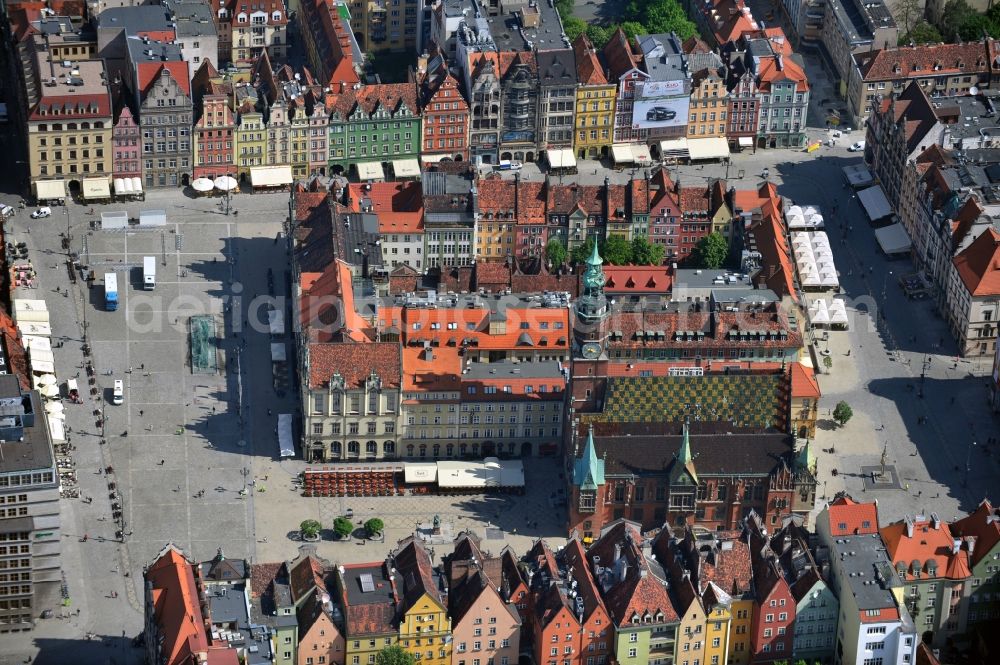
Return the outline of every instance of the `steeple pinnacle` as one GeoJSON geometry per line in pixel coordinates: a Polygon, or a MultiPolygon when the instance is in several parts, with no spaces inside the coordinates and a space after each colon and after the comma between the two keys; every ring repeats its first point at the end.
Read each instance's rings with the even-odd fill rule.
{"type": "Polygon", "coordinates": [[[591,426],[588,435],[583,456],[575,461],[574,476],[574,483],[583,490],[595,490],[601,485],[605,484],[604,472],[605,468],[605,462],[598,459],[591,426]]]}

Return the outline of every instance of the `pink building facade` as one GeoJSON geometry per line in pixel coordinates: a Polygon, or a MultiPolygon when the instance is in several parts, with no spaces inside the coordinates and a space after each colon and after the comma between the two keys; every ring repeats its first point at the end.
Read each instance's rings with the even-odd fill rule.
{"type": "Polygon", "coordinates": [[[127,105],[123,105],[116,123],[113,128],[112,138],[113,148],[113,163],[112,167],[113,179],[126,178],[141,178],[140,129],[127,105]]]}

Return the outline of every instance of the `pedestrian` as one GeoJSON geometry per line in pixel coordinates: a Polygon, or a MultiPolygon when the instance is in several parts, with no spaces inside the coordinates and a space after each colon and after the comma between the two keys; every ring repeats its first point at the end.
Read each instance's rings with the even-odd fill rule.
{"type": "Polygon", "coordinates": [[[143,370],[144,370],[144,363],[140,365],[140,369],[143,370]]]}
{"type": "Polygon", "coordinates": [[[129,366],[127,373],[130,374],[132,373],[132,366],[129,366]]]}
{"type": "Polygon", "coordinates": [[[917,495],[919,499],[922,495],[922,490],[918,490],[918,494],[917,495]]]}
{"type": "Polygon", "coordinates": [[[162,466],[165,464],[165,460],[163,459],[162,458],[159,462],[159,465],[162,466]]]}
{"type": "Polygon", "coordinates": [[[141,408],[138,413],[140,413],[139,414],[141,418],[144,414],[144,412],[141,408]]]}

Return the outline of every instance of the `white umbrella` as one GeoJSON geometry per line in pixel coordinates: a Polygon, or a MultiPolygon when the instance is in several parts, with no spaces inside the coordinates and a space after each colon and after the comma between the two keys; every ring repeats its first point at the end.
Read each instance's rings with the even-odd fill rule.
{"type": "Polygon", "coordinates": [[[211,191],[217,184],[210,179],[202,177],[195,179],[191,182],[191,186],[195,191],[203,193],[211,191]]]}
{"type": "Polygon", "coordinates": [[[215,188],[225,191],[230,191],[236,189],[238,186],[238,182],[233,178],[229,176],[220,176],[214,180],[214,184],[215,188]]]}
{"type": "Polygon", "coordinates": [[[38,392],[44,397],[49,398],[53,398],[59,396],[60,392],[58,387],[54,383],[49,385],[38,386],[38,392]]]}
{"type": "Polygon", "coordinates": [[[61,414],[64,410],[64,405],[60,402],[51,402],[45,406],[45,411],[51,415],[57,414],[61,414]]]}
{"type": "Polygon", "coordinates": [[[51,374],[44,374],[35,378],[35,382],[37,386],[42,386],[53,385],[57,383],[57,379],[55,375],[51,374]]]}

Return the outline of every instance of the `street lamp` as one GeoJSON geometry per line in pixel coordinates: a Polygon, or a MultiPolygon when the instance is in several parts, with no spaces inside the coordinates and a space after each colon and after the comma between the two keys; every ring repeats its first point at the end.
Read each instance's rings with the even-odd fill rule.
{"type": "Polygon", "coordinates": [[[967,447],[967,456],[965,468],[965,477],[963,483],[963,487],[968,487],[968,477],[970,469],[971,457],[971,453],[974,447],[977,445],[974,440],[969,443],[967,447]]]}

